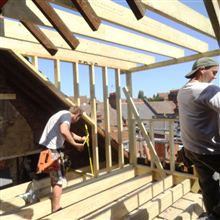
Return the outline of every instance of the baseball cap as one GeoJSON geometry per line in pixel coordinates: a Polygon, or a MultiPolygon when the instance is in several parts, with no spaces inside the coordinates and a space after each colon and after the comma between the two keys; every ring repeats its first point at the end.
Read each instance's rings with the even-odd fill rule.
{"type": "Polygon", "coordinates": [[[186,78],[192,78],[192,77],[196,71],[197,71],[202,67],[206,67],[217,66],[219,65],[216,61],[209,57],[203,57],[194,62],[193,66],[192,67],[192,71],[185,75],[186,78]]]}

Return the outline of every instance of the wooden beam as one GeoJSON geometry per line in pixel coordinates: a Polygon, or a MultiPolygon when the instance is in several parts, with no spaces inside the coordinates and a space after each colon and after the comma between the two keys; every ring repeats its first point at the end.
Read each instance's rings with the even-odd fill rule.
{"type": "Polygon", "coordinates": [[[134,114],[135,120],[136,120],[144,138],[147,142],[147,145],[151,152],[152,153],[151,156],[154,157],[154,160],[158,170],[159,170],[160,174],[162,178],[165,178],[166,174],[165,173],[162,165],[157,154],[150,138],[143,123],[144,122],[141,122],[139,114],[135,105],[130,95],[129,94],[128,90],[125,86],[123,89],[123,90],[126,97],[127,102],[129,103],[129,107],[130,107],[133,114],[134,114]]]}
{"type": "MultiPolygon", "coordinates": [[[[163,55],[174,58],[184,57],[184,50],[173,46],[168,45],[168,44],[153,40],[116,28],[101,24],[99,30],[93,33],[88,26],[81,17],[67,13],[60,17],[66,24],[70,25],[71,31],[78,34],[83,33],[87,36],[106,41],[108,41],[137,49],[151,52],[163,55]],[[75,20],[72,23],[68,23],[68,19],[75,20]]],[[[25,29],[22,25],[21,25],[15,21],[10,20],[6,19],[2,20],[2,36],[10,38],[16,38],[25,40],[29,41],[33,41],[34,39],[25,29]]],[[[69,48],[69,47],[57,32],[52,31],[41,27],[41,31],[52,40],[57,47],[65,47],[69,48]]],[[[116,53],[111,49],[107,54],[115,53],[114,57],[118,56],[118,53],[116,53]]],[[[88,46],[95,43],[91,42],[86,45],[86,49],[88,53],[88,46]]],[[[82,39],[80,43],[76,50],[82,47],[82,39]]],[[[91,53],[97,52],[97,50],[92,49],[91,53]]],[[[107,52],[106,50],[100,50],[103,52],[107,52]]],[[[123,53],[123,57],[125,58],[125,53],[123,53]]],[[[133,60],[136,56],[132,56],[133,60]]]]}
{"type": "Polygon", "coordinates": [[[117,119],[118,137],[118,163],[120,168],[122,168],[124,165],[124,154],[123,141],[122,137],[123,127],[122,117],[123,119],[122,113],[121,96],[121,90],[120,69],[116,69],[115,72],[115,76],[116,94],[116,101],[117,119]]]}
{"type": "Polygon", "coordinates": [[[67,12],[65,12],[59,9],[54,9],[57,13],[73,33],[80,34],[97,39],[114,43],[130,47],[141,50],[155,53],[171,57],[182,57],[184,53],[183,49],[172,46],[166,43],[161,42],[145,37],[114,27],[109,26],[102,23],[97,31],[92,32],[88,25],[84,21],[83,17],[67,12]]]}
{"type": "MultiPolygon", "coordinates": [[[[134,63],[124,61],[106,57],[93,55],[92,54],[84,53],[72,50],[63,49],[59,49],[56,55],[53,56],[53,59],[58,59],[63,61],[72,62],[78,62],[81,64],[93,64],[99,66],[107,66],[113,68],[121,68],[123,71],[138,66],[134,63]]],[[[42,50],[42,45],[34,43],[28,42],[12,39],[0,37],[0,48],[5,49],[11,49],[21,54],[28,56],[37,56],[42,58],[51,59],[52,57],[44,50],[42,50]]]]}
{"type": "Polygon", "coordinates": [[[98,29],[101,23],[101,20],[96,14],[92,8],[89,2],[84,0],[71,0],[74,5],[81,14],[93,31],[99,30],[98,29]]]}
{"type": "MultiPolygon", "coordinates": [[[[106,57],[110,57],[116,59],[123,60],[135,63],[149,64],[154,62],[155,58],[151,56],[120,48],[111,46],[97,42],[92,41],[85,39],[80,39],[80,44],[75,51],[84,52],[88,54],[100,55],[101,56],[106,57]]],[[[4,23],[4,31],[3,35],[6,37],[11,38],[15,38],[23,40],[21,41],[37,42],[39,42],[38,41],[34,39],[30,33],[28,32],[18,23],[14,21],[5,20],[4,23]]],[[[56,32],[47,29],[41,28],[41,31],[51,40],[52,40],[57,48],[62,48],[69,49],[69,47],[60,35],[56,32]]]]}
{"type": "Polygon", "coordinates": [[[60,60],[56,59],[55,61],[54,59],[54,82],[55,80],[54,85],[55,83],[56,88],[60,90],[61,88],[61,80],[60,65],[60,60]]]}
{"type": "Polygon", "coordinates": [[[77,106],[80,106],[81,102],[80,104],[80,97],[79,84],[80,86],[79,77],[79,67],[78,62],[74,62],[76,63],[73,63],[73,77],[74,93],[74,101],[77,106]]]}
{"type": "Polygon", "coordinates": [[[213,0],[203,0],[208,14],[214,31],[215,33],[216,38],[219,46],[220,48],[220,17],[219,13],[220,13],[219,7],[216,7],[215,9],[214,2],[213,0]]]}
{"type": "Polygon", "coordinates": [[[72,49],[74,49],[78,46],[79,42],[73,35],[66,25],[65,24],[60,18],[55,11],[49,4],[47,1],[37,0],[33,0],[33,1],[35,4],[40,10],[44,15],[51,23],[54,27],[60,34],[67,43],[72,49]]]}
{"type": "Polygon", "coordinates": [[[147,65],[145,65],[138,67],[132,68],[128,71],[131,72],[137,72],[145,70],[157,68],[171,65],[183,63],[191,61],[196,60],[202,57],[210,57],[219,56],[220,54],[220,49],[216,50],[214,50],[205,52],[200,54],[196,54],[188,56],[175,59],[172,59],[155,63],[147,65]]]}
{"type": "Polygon", "coordinates": [[[2,7],[6,4],[8,0],[1,0],[0,3],[0,9],[2,9],[2,7]]]}
{"type": "Polygon", "coordinates": [[[215,37],[214,31],[213,31],[211,23],[207,17],[194,10],[178,0],[166,1],[145,0],[142,0],[142,4],[144,4],[147,10],[150,10],[156,13],[174,21],[193,29],[211,37],[215,37]]]}
{"type": "Polygon", "coordinates": [[[141,1],[139,0],[126,0],[129,6],[133,12],[135,16],[138,20],[144,17],[145,13],[145,10],[143,6],[141,1]]]}
{"type": "Polygon", "coordinates": [[[104,109],[104,116],[105,134],[105,149],[106,165],[107,171],[110,172],[112,168],[112,160],[111,147],[111,143],[110,124],[109,108],[108,87],[108,71],[107,67],[103,67],[102,69],[103,87],[103,97],[104,103],[103,101],[104,109]]]}
{"type": "Polygon", "coordinates": [[[95,93],[95,69],[94,65],[90,65],[89,68],[89,73],[90,91],[90,96],[91,114],[91,118],[95,123],[94,127],[93,125],[92,128],[92,156],[93,160],[94,176],[97,177],[99,173],[99,152],[98,143],[98,139],[97,134],[98,136],[97,127],[97,110],[96,105],[97,105],[95,93]]]}
{"type": "Polygon", "coordinates": [[[0,100],[12,100],[16,99],[16,94],[14,93],[0,93],[0,100]]]}
{"type": "MultiPolygon", "coordinates": [[[[144,34],[146,34],[175,44],[198,52],[204,52],[208,50],[208,45],[207,43],[171,27],[153,19],[146,17],[146,16],[139,21],[134,17],[131,10],[109,0],[98,0],[94,1],[90,1],[91,6],[99,17],[103,20],[109,21],[109,22],[126,27],[144,34]]],[[[23,0],[17,1],[12,0],[6,4],[3,11],[3,16],[10,17],[22,20],[32,21],[34,23],[41,25],[51,26],[50,22],[45,18],[32,1],[27,0],[23,0]]],[[[73,9],[71,1],[67,0],[62,0],[62,5],[65,3],[73,9]]],[[[67,20],[70,20],[70,13],[68,14],[63,12],[63,15],[65,15],[67,20]]],[[[54,4],[61,2],[60,0],[53,0],[54,4]]],[[[59,10],[55,9],[56,13],[59,10]]],[[[57,14],[61,17],[60,13],[57,14]]],[[[69,21],[68,26],[70,22],[69,21]]]]}
{"type": "Polygon", "coordinates": [[[56,54],[58,50],[56,47],[50,40],[41,30],[38,26],[30,22],[22,21],[21,22],[32,34],[42,45],[52,56],[56,54]]]}

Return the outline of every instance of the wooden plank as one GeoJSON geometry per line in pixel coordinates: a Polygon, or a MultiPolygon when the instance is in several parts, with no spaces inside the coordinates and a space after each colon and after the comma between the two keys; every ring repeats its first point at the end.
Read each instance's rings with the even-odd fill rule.
{"type": "Polygon", "coordinates": [[[89,68],[90,89],[90,96],[91,114],[91,118],[95,123],[92,127],[92,152],[93,162],[94,176],[98,176],[99,172],[99,156],[98,143],[97,134],[98,136],[97,129],[97,114],[96,105],[95,86],[95,69],[94,65],[90,65],[89,68]]]}
{"type": "MultiPolygon", "coordinates": [[[[58,9],[55,9],[56,12],[67,25],[72,32],[77,34],[81,34],[98,39],[115,43],[122,45],[131,47],[137,49],[155,53],[171,57],[181,57],[184,55],[184,51],[181,49],[164,43],[134,34],[127,31],[121,30],[118,28],[112,27],[108,25],[102,24],[100,25],[99,30],[95,32],[91,32],[90,28],[88,26],[81,17],[58,9]]],[[[51,26],[48,22],[44,21],[44,25],[51,26]]],[[[7,22],[7,28],[9,25],[7,22]]]]}
{"type": "MultiPolygon", "coordinates": [[[[191,36],[173,28],[159,22],[153,19],[146,17],[143,18],[138,22],[130,10],[112,1],[108,0],[105,1],[101,0],[98,0],[89,2],[96,13],[102,20],[106,20],[113,23],[124,26],[133,30],[167,41],[178,45],[182,47],[188,48],[199,52],[203,52],[208,50],[208,44],[191,36]]],[[[3,11],[3,15],[17,19],[31,21],[37,24],[43,25],[50,26],[50,23],[45,18],[39,10],[34,6],[32,1],[25,0],[17,1],[11,1],[6,6],[3,11]]],[[[64,2],[72,4],[70,1],[63,0],[64,2]]],[[[57,3],[57,0],[54,0],[53,3],[57,3]]]]}
{"type": "Polygon", "coordinates": [[[208,45],[205,43],[199,40],[173,28],[159,22],[151,18],[145,17],[138,21],[132,16],[132,12],[128,9],[112,1],[108,0],[104,1],[100,0],[91,1],[91,5],[99,17],[106,20],[140,32],[164,40],[195,51],[203,52],[208,50],[208,45]]]}
{"type": "Polygon", "coordinates": [[[16,94],[14,93],[0,93],[0,100],[15,100],[16,98],[16,94]]]}
{"type": "Polygon", "coordinates": [[[87,22],[93,31],[99,30],[98,29],[101,23],[101,20],[96,14],[92,8],[89,2],[88,1],[80,0],[71,0],[74,5],[84,18],[87,22]]]}
{"type": "MultiPolygon", "coordinates": [[[[135,52],[134,52],[130,50],[123,49],[101,43],[96,42],[85,39],[80,39],[80,44],[75,51],[84,52],[88,54],[100,55],[105,57],[109,57],[126,61],[137,63],[149,64],[155,61],[155,58],[151,56],[135,52]]],[[[16,22],[6,20],[4,26],[4,35],[5,37],[14,38],[20,39],[24,41],[37,42],[27,30],[25,33],[25,28],[22,28],[20,24],[16,22]],[[16,33],[13,31],[17,29],[16,33]]],[[[56,46],[58,48],[62,48],[69,49],[69,47],[58,33],[54,32],[54,31],[41,28],[42,32],[51,39],[56,46]]]]}
{"type": "Polygon", "coordinates": [[[186,5],[178,0],[166,1],[143,0],[142,0],[143,3],[147,9],[166,17],[174,21],[184,25],[195,30],[207,35],[211,37],[215,37],[211,24],[208,18],[196,11],[186,5]]]}
{"type": "Polygon", "coordinates": [[[61,89],[61,85],[60,72],[60,60],[56,59],[55,61],[54,59],[54,79],[56,88],[60,90],[61,89]]]}
{"type": "Polygon", "coordinates": [[[36,69],[38,72],[38,60],[37,56],[31,56],[32,58],[32,64],[36,69]]]}
{"type": "MultiPolygon", "coordinates": [[[[139,21],[137,21],[132,12],[128,9],[110,0],[102,1],[104,0],[97,0],[95,1],[91,1],[90,3],[92,7],[96,13],[102,20],[106,20],[115,24],[121,25],[127,28],[158,38],[175,44],[198,52],[203,52],[208,50],[208,45],[205,43],[180,31],[159,22],[153,19],[146,17],[146,16],[139,21]]],[[[65,5],[67,7],[71,7],[68,0],[62,0],[54,0],[54,3],[65,5]]]]}
{"type": "Polygon", "coordinates": [[[155,163],[160,173],[162,178],[166,177],[165,176],[165,173],[163,169],[162,165],[158,157],[151,140],[150,139],[145,127],[143,123],[140,119],[139,114],[133,101],[128,92],[128,90],[125,86],[123,89],[123,90],[125,94],[127,101],[130,105],[129,105],[134,115],[140,129],[144,138],[147,142],[147,144],[149,148],[152,153],[151,155],[155,158],[154,159],[155,163]]]}
{"type": "Polygon", "coordinates": [[[189,192],[190,188],[190,180],[186,180],[174,187],[157,196],[149,202],[145,203],[145,204],[140,206],[134,211],[129,214],[128,214],[126,218],[123,219],[127,220],[146,219],[152,219],[166,209],[184,195],[189,192]]]}
{"type": "Polygon", "coordinates": [[[56,47],[51,41],[41,30],[38,26],[32,23],[24,21],[21,21],[21,22],[32,34],[42,45],[52,56],[56,54],[58,49],[56,47]]]}
{"type": "Polygon", "coordinates": [[[175,170],[175,151],[174,136],[174,121],[169,121],[169,141],[170,157],[170,170],[172,174],[175,170]]]}
{"type": "Polygon", "coordinates": [[[44,15],[51,23],[54,27],[59,33],[71,48],[74,49],[78,46],[79,42],[73,35],[66,25],[65,24],[60,18],[55,11],[50,5],[47,1],[36,0],[32,0],[35,4],[41,11],[44,15]]]}
{"type": "Polygon", "coordinates": [[[220,14],[219,16],[220,12],[220,11],[219,7],[218,7],[213,4],[217,4],[218,3],[214,0],[203,0],[204,3],[209,16],[215,35],[219,46],[220,48],[220,14]]]}
{"type": "MultiPolygon", "coordinates": [[[[114,171],[110,174],[103,175],[99,177],[83,182],[74,186],[73,185],[69,187],[65,188],[63,194],[61,198],[61,203],[62,207],[67,207],[71,205],[76,204],[80,201],[82,201],[92,196],[100,193],[112,187],[130,179],[134,177],[134,171],[131,166],[125,168],[120,170],[114,171]]],[[[44,216],[51,214],[51,204],[49,196],[48,198],[44,200],[39,203],[33,204],[25,208],[14,211],[16,212],[9,213],[3,216],[1,216],[1,220],[3,219],[11,219],[21,217],[19,218],[34,219],[38,219],[44,216]]],[[[144,180],[150,181],[150,177],[144,180]]],[[[81,177],[76,179],[83,179],[81,177]]],[[[10,188],[8,191],[10,195],[10,188]]]]}
{"type": "Polygon", "coordinates": [[[142,186],[145,185],[151,181],[151,177],[149,176],[142,176],[140,177],[136,177],[124,183],[108,189],[100,194],[95,195],[83,201],[79,202],[78,203],[58,212],[51,215],[49,219],[62,219],[60,218],[68,219],[71,215],[71,218],[75,219],[79,219],[95,210],[99,209],[99,208],[104,206],[115,200],[120,198],[124,196],[133,190],[137,189],[142,186]]]}
{"type": "MultiPolygon", "coordinates": [[[[127,106],[128,124],[129,145],[129,163],[134,165],[135,167],[137,163],[137,157],[135,137],[135,126],[134,117],[133,113],[131,109],[130,103],[127,103],[128,107],[127,106]]],[[[132,97],[132,76],[131,72],[128,72],[126,75],[126,85],[128,89],[130,97],[131,95],[132,97]]]]}
{"type": "Polygon", "coordinates": [[[172,59],[155,63],[134,68],[132,68],[128,71],[135,72],[151,69],[162,67],[170,65],[183,63],[191,61],[196,60],[202,57],[210,57],[219,56],[220,54],[220,49],[216,49],[218,50],[213,50],[205,52],[201,54],[200,53],[198,54],[191,55],[175,59],[172,59]]]}
{"type": "Polygon", "coordinates": [[[125,216],[130,212],[136,209],[141,205],[149,201],[154,197],[171,187],[173,186],[172,177],[173,176],[168,176],[163,180],[146,185],[132,192],[108,205],[108,206],[98,210],[95,212],[89,215],[84,217],[84,220],[94,219],[98,220],[109,219],[124,219],[125,216]]]}
{"type": "MultiPolygon", "coordinates": [[[[84,54],[84,53],[71,50],[63,49],[59,49],[57,53],[53,58],[56,59],[69,62],[77,62],[85,64],[93,64],[99,66],[106,66],[114,68],[121,68],[122,70],[126,70],[132,67],[136,66],[136,64],[129,62],[124,61],[105,57],[97,56],[89,54],[84,54]]],[[[45,51],[41,49],[43,48],[41,45],[29,42],[25,42],[23,41],[0,37],[0,48],[11,49],[15,51],[24,55],[31,56],[36,56],[44,58],[51,59],[51,56],[45,51]]]]}
{"type": "Polygon", "coordinates": [[[103,89],[104,111],[104,116],[105,134],[105,149],[106,163],[106,167],[109,173],[112,168],[112,162],[111,145],[110,140],[111,136],[110,131],[110,123],[109,110],[109,106],[108,89],[108,71],[107,67],[103,67],[102,70],[103,85],[103,89]]]}
{"type": "Polygon", "coordinates": [[[80,99],[79,84],[80,86],[79,79],[79,67],[77,62],[76,62],[74,63],[73,64],[73,74],[74,78],[73,76],[74,93],[74,99],[77,106],[80,106],[80,99]]]}
{"type": "Polygon", "coordinates": [[[116,94],[116,101],[117,119],[118,137],[118,159],[119,167],[123,167],[124,165],[124,152],[122,136],[123,128],[122,117],[122,113],[121,96],[121,86],[120,73],[120,69],[116,69],[115,72],[115,76],[116,94]]]}
{"type": "Polygon", "coordinates": [[[134,14],[137,19],[138,20],[144,17],[145,13],[145,10],[143,6],[141,1],[139,0],[126,0],[127,2],[134,14]]]}
{"type": "MultiPolygon", "coordinates": [[[[149,123],[149,136],[151,140],[152,144],[154,147],[155,149],[155,145],[154,130],[154,123],[155,122],[151,121],[149,123]]],[[[151,155],[150,161],[150,163],[152,170],[155,166],[155,160],[153,156],[152,157],[153,152],[150,150],[150,157],[151,155]]]]}

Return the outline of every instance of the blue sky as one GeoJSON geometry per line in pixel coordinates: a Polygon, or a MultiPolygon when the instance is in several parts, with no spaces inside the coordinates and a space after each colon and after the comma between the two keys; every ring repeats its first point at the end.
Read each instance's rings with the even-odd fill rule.
{"type": "MultiPolygon", "coordinates": [[[[139,90],[144,91],[144,96],[151,97],[160,92],[169,92],[170,90],[177,89],[184,85],[187,81],[184,76],[191,70],[192,65],[194,61],[181,64],[173,65],[165,67],[133,73],[132,77],[133,87],[133,97],[137,98],[139,90]]],[[[208,43],[211,50],[218,49],[218,45],[216,41],[211,38],[199,33],[192,30],[182,25],[176,23],[170,20],[160,16],[152,12],[147,11],[147,15],[157,20],[169,25],[177,29],[181,29],[183,31],[208,43]]],[[[69,63],[61,62],[61,89],[66,95],[73,96],[73,86],[72,65],[69,63]]],[[[80,95],[89,97],[89,75],[88,66],[84,65],[79,65],[79,72],[80,74],[79,78],[80,82],[80,95]]],[[[53,69],[53,65],[52,61],[44,60],[40,59],[39,62],[39,69],[54,83],[53,69]]],[[[96,95],[97,99],[101,101],[103,100],[102,77],[101,67],[95,67],[95,71],[96,95]]],[[[208,16],[202,0],[182,0],[181,2],[191,7],[195,10],[201,13],[206,16],[208,16]]],[[[109,74],[108,82],[109,88],[109,93],[115,91],[115,85],[114,70],[110,69],[108,70],[109,74]]],[[[165,60],[168,58],[158,55],[154,55],[157,61],[165,60]]],[[[114,1],[127,7],[128,6],[125,0],[116,0],[114,1]]],[[[125,75],[121,75],[121,82],[122,88],[125,84],[125,75]]],[[[219,86],[220,80],[219,73],[217,78],[213,83],[219,86]]],[[[193,54],[193,52],[189,50],[185,50],[187,55],[193,54]]],[[[220,57],[214,57],[215,61],[216,59],[220,64],[220,57]]],[[[121,96],[124,98],[123,91],[121,96]]],[[[146,37],[150,38],[149,36],[146,37]]]]}

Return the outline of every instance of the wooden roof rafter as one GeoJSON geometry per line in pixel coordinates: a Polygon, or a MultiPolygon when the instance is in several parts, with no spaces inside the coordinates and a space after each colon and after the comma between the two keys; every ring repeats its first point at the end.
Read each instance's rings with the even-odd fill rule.
{"type": "Polygon", "coordinates": [[[204,3],[209,17],[214,31],[215,33],[216,38],[219,46],[220,48],[220,16],[219,3],[217,6],[217,1],[209,0],[203,0],[204,3]]]}
{"type": "Polygon", "coordinates": [[[144,8],[142,3],[141,0],[126,0],[126,1],[133,12],[135,16],[137,19],[138,20],[144,17],[145,13],[145,8],[144,8]]]}
{"type": "Polygon", "coordinates": [[[41,30],[37,25],[30,22],[22,21],[21,22],[32,34],[42,45],[52,56],[56,54],[58,50],[57,48],[52,42],[41,30]]]}
{"type": "Polygon", "coordinates": [[[145,0],[142,0],[142,2],[148,10],[150,10],[178,23],[200,32],[208,36],[215,38],[215,35],[210,22],[208,18],[194,10],[178,0],[166,1],[145,0]]]}
{"type": "Polygon", "coordinates": [[[98,29],[101,23],[101,20],[96,14],[92,8],[88,1],[80,0],[71,0],[74,5],[81,14],[93,31],[99,30],[98,29]]]}
{"type": "Polygon", "coordinates": [[[51,23],[54,27],[59,33],[71,48],[74,49],[78,46],[79,42],[77,38],[75,38],[71,32],[62,20],[57,14],[54,9],[50,5],[47,1],[37,0],[33,0],[33,1],[35,4],[40,10],[44,15],[51,23]]]}
{"type": "MultiPolygon", "coordinates": [[[[133,12],[129,9],[124,7],[121,5],[114,2],[110,0],[96,0],[94,1],[90,1],[91,6],[99,17],[103,20],[119,25],[144,34],[149,35],[158,39],[163,40],[170,43],[198,52],[204,52],[208,50],[208,45],[202,41],[198,39],[171,27],[160,22],[145,16],[139,21],[133,16],[133,12]]],[[[74,9],[68,0],[49,0],[56,4],[61,5],[69,8],[74,9]]]]}

